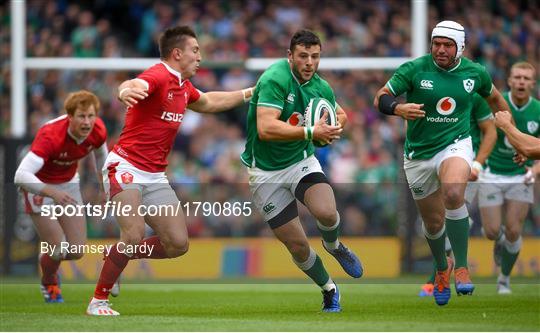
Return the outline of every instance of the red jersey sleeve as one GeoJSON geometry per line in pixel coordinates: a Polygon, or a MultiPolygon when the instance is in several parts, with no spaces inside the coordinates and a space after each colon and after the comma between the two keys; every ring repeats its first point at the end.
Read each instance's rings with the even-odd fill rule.
{"type": "Polygon", "coordinates": [[[94,127],[93,132],[95,132],[96,139],[95,140],[95,148],[98,148],[102,146],[106,141],[107,136],[107,132],[106,127],[102,119],[98,117],[96,120],[94,127]]]}
{"type": "Polygon", "coordinates": [[[52,133],[48,129],[48,127],[44,127],[39,130],[37,134],[32,143],[30,150],[31,151],[46,161],[48,160],[50,156],[54,155],[56,145],[54,144],[55,140],[51,137],[52,133]]]}
{"type": "Polygon", "coordinates": [[[164,78],[162,73],[159,69],[158,65],[154,65],[146,70],[140,74],[137,78],[146,81],[149,85],[148,89],[148,93],[151,94],[158,86],[164,82],[164,78]]]}
{"type": "Polygon", "coordinates": [[[188,83],[189,98],[187,103],[188,105],[195,102],[200,98],[201,94],[199,90],[195,88],[191,82],[190,81],[186,81],[187,85],[188,83]]]}

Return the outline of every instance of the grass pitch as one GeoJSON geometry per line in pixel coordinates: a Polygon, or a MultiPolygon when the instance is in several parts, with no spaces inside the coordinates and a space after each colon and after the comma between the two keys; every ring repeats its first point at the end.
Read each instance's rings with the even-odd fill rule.
{"type": "Polygon", "coordinates": [[[394,280],[390,283],[380,284],[367,283],[363,281],[353,284],[340,283],[342,313],[320,313],[321,294],[313,284],[302,284],[251,283],[247,284],[123,284],[119,299],[112,298],[113,308],[122,314],[118,317],[91,317],[85,315],[85,310],[94,288],[94,284],[64,284],[62,288],[65,304],[44,304],[37,283],[16,284],[3,282],[0,286],[0,330],[5,331],[540,331],[540,286],[537,279],[525,284],[512,284],[513,295],[497,296],[494,284],[478,284],[474,296],[457,296],[453,293],[449,304],[443,307],[437,306],[432,298],[421,298],[417,296],[420,285],[401,283],[405,280],[394,280]]]}

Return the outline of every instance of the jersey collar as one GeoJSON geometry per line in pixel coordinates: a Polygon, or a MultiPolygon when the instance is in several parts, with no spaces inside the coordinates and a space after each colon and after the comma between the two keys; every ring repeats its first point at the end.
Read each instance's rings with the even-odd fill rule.
{"type": "Polygon", "coordinates": [[[513,108],[517,111],[522,111],[526,109],[532,101],[532,97],[530,95],[528,101],[523,106],[519,107],[516,105],[512,99],[512,95],[510,91],[508,94],[508,98],[513,108]]]}
{"type": "Polygon", "coordinates": [[[85,138],[80,139],[74,136],[71,132],[68,126],[67,132],[70,137],[79,145],[87,139],[85,138]]]}
{"type": "Polygon", "coordinates": [[[161,61],[161,62],[170,73],[178,77],[180,87],[183,83],[182,80],[181,73],[175,70],[166,63],[163,61],[161,61]]]}
{"type": "MultiPolygon", "coordinates": [[[[300,83],[298,79],[295,75],[289,65],[289,69],[292,76],[299,86],[301,86],[301,87],[306,85],[311,82],[311,79],[302,84],[300,83]]],[[[314,74],[315,76],[315,73],[314,74]]],[[[313,76],[312,77],[313,79],[313,76]]]]}
{"type": "Polygon", "coordinates": [[[432,56],[432,61],[435,66],[440,69],[444,71],[451,72],[458,68],[460,66],[461,62],[462,59],[460,57],[458,63],[453,67],[449,69],[448,70],[441,67],[434,61],[432,56]]]}

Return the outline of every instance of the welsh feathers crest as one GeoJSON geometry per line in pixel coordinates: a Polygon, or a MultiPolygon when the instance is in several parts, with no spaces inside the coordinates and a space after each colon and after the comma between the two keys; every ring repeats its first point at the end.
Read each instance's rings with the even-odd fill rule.
{"type": "Polygon", "coordinates": [[[473,91],[474,87],[475,81],[471,79],[465,79],[467,80],[463,80],[463,85],[466,92],[471,93],[473,91]]]}

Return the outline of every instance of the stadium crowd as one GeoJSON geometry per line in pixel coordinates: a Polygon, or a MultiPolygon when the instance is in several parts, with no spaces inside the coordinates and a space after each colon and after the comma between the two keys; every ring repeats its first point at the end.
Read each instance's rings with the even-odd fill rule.
{"type": "MultiPolygon", "coordinates": [[[[225,62],[231,65],[201,69],[192,81],[201,91],[238,89],[255,84],[259,73],[245,71],[238,61],[253,57],[285,57],[290,36],[299,28],[306,27],[319,33],[323,42],[323,56],[366,56],[395,57],[410,56],[410,8],[408,3],[397,0],[377,1],[288,0],[276,1],[251,0],[241,1],[98,1],[90,2],[29,0],[27,4],[26,49],[29,57],[158,57],[157,35],[167,27],[179,24],[192,26],[196,32],[207,64],[225,62]]],[[[344,235],[396,235],[397,195],[404,184],[400,177],[401,151],[404,130],[403,121],[396,117],[382,117],[371,105],[377,88],[388,79],[390,71],[323,71],[323,75],[334,88],[339,102],[349,115],[349,122],[345,139],[316,152],[335,187],[339,208],[346,222],[344,235]]],[[[209,116],[192,113],[187,115],[178,135],[168,171],[182,201],[250,201],[246,172],[238,158],[244,147],[245,116],[246,106],[218,116],[209,116]]],[[[442,19],[457,20],[467,28],[467,46],[465,55],[485,65],[491,74],[495,85],[502,91],[507,90],[505,81],[510,65],[518,60],[525,60],[540,68],[540,8],[532,1],[497,0],[488,2],[475,0],[433,1],[429,7],[429,28],[442,19]]],[[[101,114],[109,134],[108,142],[111,147],[121,130],[125,112],[113,91],[121,82],[134,74],[120,71],[28,70],[27,75],[28,133],[32,138],[41,125],[58,116],[62,109],[62,102],[70,91],[86,88],[98,95],[102,103],[101,114]]],[[[239,218],[191,216],[188,220],[190,236],[257,236],[271,232],[254,213],[251,218],[239,218]]],[[[0,78],[0,135],[10,136],[10,30],[9,3],[0,4],[0,60],[2,67],[0,78]]],[[[113,223],[90,222],[89,237],[110,236],[117,232],[113,223]]],[[[536,204],[527,222],[526,233],[540,235],[540,205],[536,204]]],[[[82,195],[89,201],[96,196],[95,180],[87,179],[82,195]]],[[[318,234],[314,223],[305,223],[307,235],[318,234]]]]}

